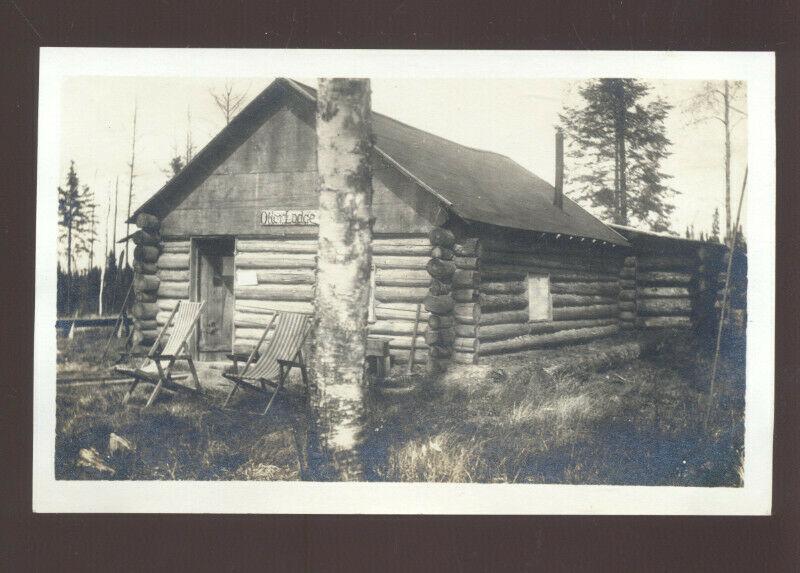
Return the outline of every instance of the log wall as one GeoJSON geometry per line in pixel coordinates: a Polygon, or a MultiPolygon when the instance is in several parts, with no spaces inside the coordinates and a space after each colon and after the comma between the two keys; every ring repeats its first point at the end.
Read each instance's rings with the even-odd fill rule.
{"type": "Polygon", "coordinates": [[[132,340],[134,353],[148,350],[158,336],[157,314],[158,310],[157,301],[161,281],[157,274],[157,262],[160,258],[161,253],[160,240],[160,222],[158,218],[150,214],[142,213],[136,217],[136,224],[139,229],[132,235],[131,239],[136,246],[133,251],[134,261],[133,296],[133,303],[131,307],[134,329],[132,340]]]}
{"type": "Polygon", "coordinates": [[[636,253],[636,271],[634,280],[636,309],[635,317],[637,326],[645,329],[668,328],[690,328],[696,321],[697,315],[695,302],[700,288],[700,261],[697,250],[690,250],[680,253],[673,253],[661,251],[644,250],[636,253]]]}
{"type": "MultiPolygon", "coordinates": [[[[482,239],[480,253],[480,283],[476,299],[477,309],[464,308],[462,315],[468,320],[474,320],[474,343],[469,342],[477,360],[485,356],[512,353],[545,346],[582,342],[615,334],[620,329],[620,274],[623,268],[623,251],[608,246],[598,247],[589,241],[543,238],[531,234],[505,235],[499,234],[482,239]],[[549,276],[552,318],[540,321],[529,321],[527,277],[529,273],[549,276]]],[[[473,331],[462,326],[458,331],[465,336],[473,331]]]]}

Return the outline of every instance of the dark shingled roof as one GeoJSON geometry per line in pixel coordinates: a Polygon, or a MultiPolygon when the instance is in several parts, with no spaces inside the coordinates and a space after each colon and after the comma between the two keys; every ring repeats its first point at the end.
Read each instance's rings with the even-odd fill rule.
{"type": "MultiPolygon", "coordinates": [[[[467,147],[407,125],[373,111],[372,118],[376,150],[386,160],[435,196],[463,219],[513,228],[586,237],[626,246],[626,239],[565,196],[563,211],[553,205],[554,187],[507,157],[496,153],[467,147]]],[[[277,86],[288,86],[311,101],[316,99],[315,89],[291,80],[281,78],[274,81],[258,96],[189,163],[181,174],[191,170],[194,163],[231,138],[224,133],[236,127],[236,119],[259,115],[249,108],[276,100],[265,96],[277,86]]],[[[182,177],[176,176],[136,211],[135,216],[179,184],[182,177]]]]}

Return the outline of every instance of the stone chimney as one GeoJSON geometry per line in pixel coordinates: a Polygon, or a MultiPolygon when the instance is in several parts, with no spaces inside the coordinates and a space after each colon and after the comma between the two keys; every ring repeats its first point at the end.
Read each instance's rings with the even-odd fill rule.
{"type": "Polygon", "coordinates": [[[556,130],[555,145],[555,190],[553,202],[554,206],[555,206],[563,211],[563,189],[564,169],[563,146],[563,133],[560,128],[556,130]]]}

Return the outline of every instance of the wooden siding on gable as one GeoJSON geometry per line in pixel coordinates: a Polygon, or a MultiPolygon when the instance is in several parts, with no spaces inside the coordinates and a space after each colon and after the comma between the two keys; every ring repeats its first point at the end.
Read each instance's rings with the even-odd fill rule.
{"type": "MultiPolygon", "coordinates": [[[[201,181],[192,183],[194,188],[186,192],[162,215],[161,234],[166,237],[189,237],[221,235],[249,236],[316,235],[316,226],[275,226],[261,225],[261,210],[314,210],[318,208],[318,182],[316,166],[316,139],[313,109],[288,99],[270,114],[260,127],[201,181]]],[[[432,227],[431,223],[445,216],[439,202],[405,175],[376,158],[373,180],[373,213],[376,233],[425,233],[432,227]]]]}

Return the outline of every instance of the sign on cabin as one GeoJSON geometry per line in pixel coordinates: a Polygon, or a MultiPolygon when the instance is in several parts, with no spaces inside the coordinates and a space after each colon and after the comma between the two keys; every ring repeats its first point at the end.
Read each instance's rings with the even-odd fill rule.
{"type": "Polygon", "coordinates": [[[267,226],[280,226],[284,225],[307,226],[318,225],[318,214],[316,210],[261,210],[261,224],[267,226]]]}

